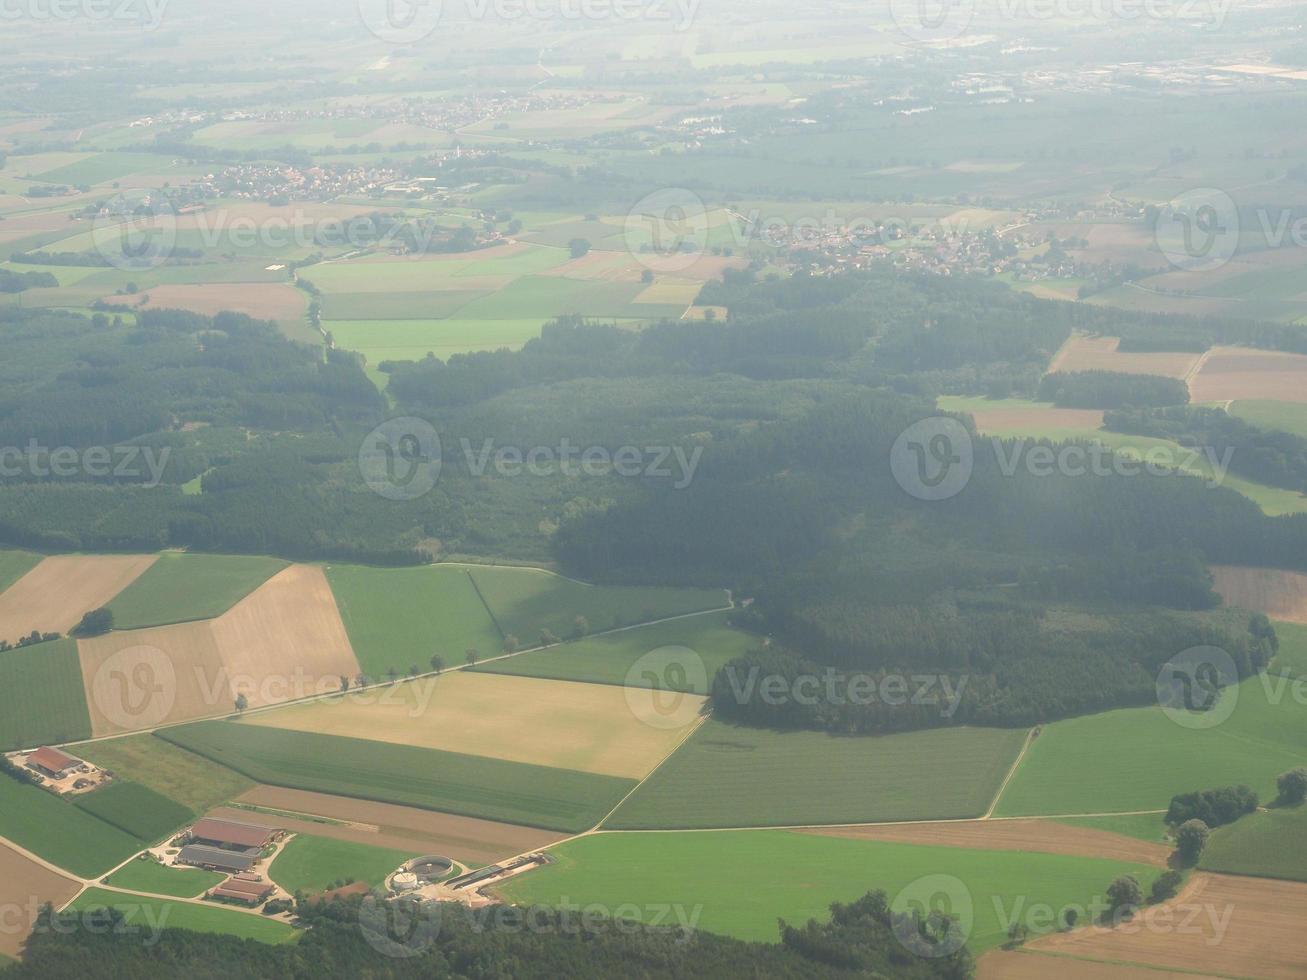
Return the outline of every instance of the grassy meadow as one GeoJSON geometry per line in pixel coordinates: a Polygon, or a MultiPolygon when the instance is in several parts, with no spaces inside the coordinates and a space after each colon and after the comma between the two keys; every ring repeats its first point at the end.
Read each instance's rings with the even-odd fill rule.
{"type": "Polygon", "coordinates": [[[267,876],[291,894],[301,891],[312,894],[328,890],[337,882],[362,881],[373,887],[382,886],[387,875],[416,855],[396,850],[308,835],[300,834],[288,841],[267,870],[267,876]]]}
{"type": "Polygon", "coordinates": [[[113,908],[123,913],[126,927],[135,927],[146,934],[160,927],[234,936],[240,939],[250,939],[273,945],[298,941],[300,933],[282,921],[214,905],[204,905],[114,892],[97,888],[89,888],[76,898],[68,908],[74,912],[113,908]]]}
{"type": "Polygon", "coordinates": [[[68,741],[91,736],[91,726],[76,641],[62,638],[0,653],[0,749],[31,748],[43,744],[68,741]]]}
{"type": "Polygon", "coordinates": [[[95,877],[124,861],[143,847],[136,838],[42,788],[23,784],[8,778],[0,778],[0,835],[49,862],[82,877],[95,877]]]}
{"type": "Polygon", "coordinates": [[[664,670],[653,669],[661,688],[706,695],[713,676],[722,665],[760,645],[759,637],[727,626],[728,612],[719,612],[633,628],[565,643],[561,645],[477,666],[476,671],[605,684],[650,686],[653,682],[646,673],[630,676],[631,669],[647,654],[665,648],[686,648],[699,657],[705,667],[702,676],[695,670],[679,670],[685,655],[681,651],[669,650],[664,670]]]}
{"type": "Polygon", "coordinates": [[[1165,809],[1175,794],[1228,785],[1249,784],[1267,801],[1275,796],[1276,775],[1301,764],[1307,749],[1307,707],[1295,702],[1283,679],[1268,675],[1248,679],[1238,687],[1238,706],[1227,721],[1209,729],[1192,729],[1179,725],[1158,707],[1123,709],[1048,724],[1032,745],[996,808],[996,816],[1055,816],[1165,809]]]}
{"type": "Polygon", "coordinates": [[[1007,938],[998,909],[1012,910],[1023,897],[1027,905],[1044,902],[1056,909],[1092,902],[1118,874],[1134,873],[1146,887],[1159,872],[1149,867],[1102,860],[1030,853],[1004,852],[852,840],[788,831],[728,831],[631,834],[597,834],[561,844],[550,850],[557,862],[497,887],[509,900],[523,904],[602,903],[614,908],[627,904],[646,910],[665,905],[680,908],[686,917],[698,913],[696,927],[748,940],[777,941],[777,918],[798,926],[812,918],[827,920],[830,902],[851,902],[869,891],[882,890],[891,898],[914,881],[927,875],[949,875],[963,884],[950,909],[965,921],[964,905],[974,912],[969,941],[975,953],[995,947],[1007,938]]]}
{"type": "Polygon", "coordinates": [[[74,746],[69,750],[82,758],[115,773],[119,778],[131,780],[154,791],[196,814],[201,814],[218,805],[236,797],[253,787],[253,781],[235,772],[152,734],[139,734],[74,746]]]}
{"type": "Polygon", "coordinates": [[[225,880],[227,875],[198,868],[167,868],[151,858],[146,857],[131,861],[105,879],[104,884],[133,891],[183,898],[194,898],[225,880]]]}
{"type": "Polygon", "coordinates": [[[202,722],[164,730],[162,737],[266,784],[420,807],[449,813],[549,829],[577,832],[595,825],[636,784],[633,780],[360,739],[299,732],[227,722],[202,722]]]}
{"type": "Polygon", "coordinates": [[[608,829],[643,829],[786,826],[979,817],[986,812],[1019,751],[1026,734],[1024,730],[952,729],[873,737],[844,737],[815,732],[780,732],[732,726],[710,719],[604,823],[608,829]]]}
{"type": "Polygon", "coordinates": [[[144,573],[113,599],[109,608],[114,612],[114,626],[118,629],[141,628],[218,617],[287,565],[285,561],[266,557],[195,554],[179,552],[164,552],[144,573]]]}
{"type": "Polygon", "coordinates": [[[1300,805],[1292,808],[1276,808],[1255,813],[1214,831],[1200,861],[1200,867],[1209,871],[1307,882],[1307,806],[1300,805]]]}

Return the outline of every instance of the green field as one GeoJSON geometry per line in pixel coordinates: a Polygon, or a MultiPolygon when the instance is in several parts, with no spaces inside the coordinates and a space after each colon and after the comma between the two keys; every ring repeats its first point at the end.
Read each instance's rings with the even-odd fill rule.
{"type": "Polygon", "coordinates": [[[0,777],[0,835],[55,865],[87,878],[101,875],[141,849],[140,841],[42,788],[21,784],[7,777],[0,777]]]}
{"type": "Polygon", "coordinates": [[[301,891],[312,894],[329,890],[336,882],[362,881],[374,887],[383,886],[386,876],[410,859],[420,855],[357,843],[299,834],[287,843],[268,869],[268,877],[293,895],[301,891]]]}
{"type": "Polygon", "coordinates": [[[114,627],[120,629],[137,628],[218,617],[286,565],[284,561],[265,557],[214,555],[165,552],[144,573],[113,599],[110,606],[114,615],[114,627]]]}
{"type": "Polygon", "coordinates": [[[527,645],[537,642],[541,630],[547,629],[563,639],[571,635],[577,615],[586,617],[591,631],[599,631],[687,613],[719,608],[727,605],[727,596],[722,590],[693,588],[605,587],[589,585],[535,569],[486,566],[471,569],[470,574],[490,610],[505,633],[517,635],[527,645]]]}
{"type": "Polygon", "coordinates": [[[155,791],[196,814],[202,814],[214,807],[238,796],[253,787],[254,783],[242,775],[200,756],[182,749],[152,734],[141,734],[72,746],[70,752],[112,772],[120,778],[132,780],[155,791]]]}
{"type": "Polygon", "coordinates": [[[430,353],[445,361],[454,354],[503,348],[516,349],[539,335],[547,317],[511,319],[355,319],[325,320],[323,325],[332,335],[338,346],[364,354],[372,366],[387,360],[422,360],[430,353]]]}
{"type": "Polygon", "coordinates": [[[8,550],[0,550],[0,592],[6,589],[40,562],[43,556],[24,551],[8,550]]]}
{"type": "Polygon", "coordinates": [[[976,953],[1000,944],[1007,937],[996,902],[1008,911],[1024,896],[1026,906],[1044,902],[1056,909],[1086,904],[1103,893],[1113,879],[1124,872],[1137,875],[1146,888],[1158,872],[1148,867],[1110,861],[1031,853],[999,852],[852,840],[786,831],[743,831],[737,832],[598,834],[561,844],[551,850],[556,863],[496,887],[512,902],[550,905],[602,903],[611,908],[632,904],[641,909],[663,906],[679,907],[687,917],[699,910],[698,928],[750,940],[777,941],[777,917],[797,926],[813,918],[826,920],[830,902],[849,902],[870,891],[883,890],[891,899],[907,885],[927,875],[949,875],[961,881],[969,892],[975,919],[969,942],[976,953]]]}
{"type": "Polygon", "coordinates": [[[69,741],[91,736],[91,727],[76,642],[69,638],[0,652],[0,749],[31,748],[43,744],[69,741]]]}
{"type": "Polygon", "coordinates": [[[107,152],[79,155],[80,159],[36,175],[35,179],[52,183],[92,185],[114,180],[137,172],[166,173],[176,169],[169,158],[151,154],[122,152],[107,152]]]}
{"type": "Polygon", "coordinates": [[[1307,625],[1277,621],[1274,624],[1280,645],[1271,669],[1286,672],[1295,677],[1307,677],[1307,625]]]}
{"type": "Polygon", "coordinates": [[[1150,842],[1161,843],[1165,841],[1167,828],[1164,821],[1165,814],[1161,812],[1147,814],[1131,814],[1094,817],[1067,817],[1056,821],[1064,824],[1109,832],[1150,842]]]}
{"type": "MultiPolygon", "coordinates": [[[[650,652],[668,647],[684,647],[694,652],[705,666],[701,678],[696,670],[660,669],[656,675],[663,688],[706,695],[713,676],[722,665],[761,644],[760,638],[725,625],[730,612],[719,612],[605,634],[477,666],[478,671],[535,677],[622,685],[628,682],[628,674],[636,661],[650,652]]],[[[674,664],[683,665],[684,653],[668,651],[669,668],[674,664]]],[[[649,675],[643,674],[630,682],[643,686],[651,686],[649,675]]]]}
{"type": "Polygon", "coordinates": [[[131,781],[115,780],[111,784],[77,798],[76,806],[148,844],[160,841],[194,820],[195,814],[185,807],[145,786],[131,781]]]}
{"type": "Polygon", "coordinates": [[[1298,807],[1260,811],[1214,831],[1200,861],[1200,868],[1212,871],[1307,882],[1307,805],[1298,807]]]}
{"type": "Polygon", "coordinates": [[[579,832],[596,824],[635,784],[633,780],[353,738],[320,735],[228,722],[202,722],[164,730],[161,736],[234,769],[261,783],[416,806],[433,810],[550,829],[579,832]]]}
{"type": "Polygon", "coordinates": [[[1261,428],[1286,432],[1307,439],[1307,404],[1274,401],[1240,400],[1233,403],[1228,410],[1231,414],[1261,428]]]}
{"type": "Polygon", "coordinates": [[[184,898],[196,897],[225,880],[226,876],[220,873],[196,868],[166,868],[151,858],[140,858],[125,865],[106,879],[105,883],[112,886],[140,892],[184,898]]]}
{"type": "Polygon", "coordinates": [[[412,664],[428,671],[430,657],[437,653],[450,665],[464,662],[466,649],[476,649],[483,658],[502,652],[503,641],[465,569],[452,566],[431,566],[404,568],[378,568],[334,564],[325,571],[362,670],[374,679],[382,678],[391,667],[403,675],[412,664]]]}
{"type": "Polygon", "coordinates": [[[947,729],[877,737],[842,737],[814,732],[778,732],[731,726],[709,719],[604,825],[611,829],[651,829],[805,825],[979,817],[986,812],[1019,751],[1026,734],[1023,730],[947,729]]]}
{"type": "Polygon", "coordinates": [[[297,941],[300,933],[284,922],[259,915],[230,910],[217,905],[204,905],[118,893],[91,887],[77,897],[68,908],[74,912],[105,908],[116,908],[124,914],[126,926],[136,926],[147,936],[156,928],[179,929],[228,935],[275,945],[297,941]]]}
{"type": "MultiPolygon", "coordinates": [[[[1015,399],[992,400],[981,397],[944,396],[937,400],[938,407],[943,411],[968,413],[989,410],[1029,410],[1032,414],[1029,424],[1014,423],[1004,427],[985,429],[983,435],[1004,438],[1044,438],[1056,441],[1094,441],[1126,457],[1141,459],[1154,450],[1162,453],[1160,459],[1173,460],[1177,469],[1210,482],[1216,475],[1208,459],[1195,455],[1171,440],[1108,431],[1100,429],[1062,427],[1043,424],[1036,413],[1051,407],[1047,404],[1015,399]]],[[[1267,515],[1275,516],[1307,512],[1307,498],[1297,492],[1263,484],[1226,472],[1221,484],[1256,502],[1267,515]]]]}
{"type": "Polygon", "coordinates": [[[1210,729],[1193,730],[1173,722],[1160,708],[1123,709],[1049,724],[1031,747],[1000,802],[995,814],[1007,816],[1093,814],[1165,809],[1174,794],[1229,785],[1249,784],[1267,801],[1276,795],[1275,776],[1302,763],[1307,751],[1307,707],[1297,704],[1287,689],[1275,705],[1262,684],[1276,684],[1276,677],[1253,678],[1240,685],[1238,708],[1226,722],[1210,729]]]}

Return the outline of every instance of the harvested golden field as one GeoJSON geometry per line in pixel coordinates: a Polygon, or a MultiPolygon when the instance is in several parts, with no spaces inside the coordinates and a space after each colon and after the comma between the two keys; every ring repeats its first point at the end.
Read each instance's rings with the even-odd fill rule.
{"type": "Polygon", "coordinates": [[[706,698],[685,695],[674,727],[656,727],[642,723],[630,701],[652,704],[657,692],[645,689],[464,671],[457,671],[341,698],[296,705],[247,717],[248,724],[403,744],[564,769],[632,778],[643,778],[671,752],[696,721],[706,698]]]}
{"type": "Polygon", "coordinates": [[[1026,949],[1019,951],[994,950],[981,957],[977,964],[976,980],[1048,980],[1051,976],[1061,980],[1201,980],[1212,975],[1198,973],[1075,959],[1068,956],[1047,954],[1026,949]]]}
{"type": "Polygon", "coordinates": [[[35,630],[66,633],[79,622],[86,612],[102,607],[144,572],[157,559],[155,555],[66,555],[45,558],[0,595],[0,639],[12,641],[35,630]]]}
{"type": "Polygon", "coordinates": [[[1192,352],[1160,353],[1123,353],[1118,351],[1120,338],[1075,334],[1067,341],[1050,362],[1049,373],[1100,370],[1136,374],[1149,374],[1185,379],[1199,363],[1201,355],[1192,352]]]}
{"type": "Polygon", "coordinates": [[[1285,980],[1307,976],[1307,888],[1307,884],[1209,874],[1197,872],[1176,899],[1145,910],[1131,922],[1112,930],[1090,927],[1046,937],[1029,944],[1032,951],[1067,954],[1078,958],[1218,975],[1285,980]]]}
{"type": "Polygon", "coordinates": [[[279,283],[223,283],[219,284],[180,284],[155,286],[134,295],[110,295],[103,298],[106,303],[137,309],[183,309],[210,316],[223,311],[242,313],[258,319],[287,321],[296,320],[304,315],[307,300],[304,293],[287,284],[279,283]]]}
{"type": "Polygon", "coordinates": [[[284,569],[217,619],[147,629],[119,631],[77,642],[95,737],[230,713],[238,695],[244,695],[250,709],[338,689],[341,675],[353,678],[360,670],[322,570],[318,566],[294,565],[284,569]]]}
{"type": "MultiPolygon", "coordinates": [[[[368,801],[307,791],[266,786],[258,786],[241,795],[236,802],[278,811],[274,821],[289,830],[383,847],[412,850],[414,854],[438,853],[472,864],[487,864],[550,845],[565,836],[560,833],[392,804],[368,801]]],[[[266,822],[275,818],[267,814],[256,816],[247,810],[229,806],[213,812],[211,816],[266,822]]]]}
{"type": "Polygon", "coordinates": [[[237,689],[245,692],[251,708],[282,701],[296,693],[280,694],[276,689],[279,679],[289,680],[294,688],[297,675],[313,687],[344,675],[352,679],[360,669],[322,567],[313,565],[292,565],[274,576],[211,624],[217,646],[237,689]]]}
{"type": "Polygon", "coordinates": [[[1307,623],[1307,574],[1276,569],[1235,566],[1212,566],[1210,570],[1214,579],[1214,587],[1228,605],[1265,613],[1270,618],[1290,622],[1307,623]]]}
{"type": "Polygon", "coordinates": [[[1307,404],[1307,355],[1242,348],[1223,347],[1212,349],[1205,357],[1200,369],[1190,382],[1192,400],[1197,403],[1220,402],[1245,399],[1271,400],[1307,404]]]}
{"type": "Polygon", "coordinates": [[[1106,859],[1165,867],[1172,850],[1168,847],[1105,831],[1034,819],[984,820],[918,824],[883,824],[804,831],[822,836],[989,850],[1031,852],[1106,859]]]}
{"type": "Polygon", "coordinates": [[[4,845],[0,845],[0,909],[5,913],[0,919],[0,953],[17,958],[33,926],[33,919],[40,905],[50,901],[57,909],[70,901],[80,890],[79,884],[70,878],[55,873],[4,845]]]}
{"type": "Polygon", "coordinates": [[[1104,421],[1104,411],[1092,409],[1069,409],[1039,405],[1028,408],[1020,407],[1002,407],[990,409],[969,409],[979,433],[1005,435],[1019,432],[1035,437],[1065,430],[1083,430],[1087,432],[1101,429],[1104,421]]]}

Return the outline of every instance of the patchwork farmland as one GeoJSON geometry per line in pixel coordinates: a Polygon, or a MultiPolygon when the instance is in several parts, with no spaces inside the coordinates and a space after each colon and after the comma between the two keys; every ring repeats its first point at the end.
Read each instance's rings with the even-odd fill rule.
{"type": "Polygon", "coordinates": [[[710,719],[604,823],[607,829],[638,829],[784,826],[979,817],[985,814],[1021,750],[1027,733],[1021,730],[953,729],[874,737],[841,737],[813,732],[778,732],[733,726],[710,719]]]}
{"type": "Polygon", "coordinates": [[[542,828],[578,832],[593,826],[637,784],[633,780],[354,738],[315,734],[228,722],[201,722],[160,731],[160,735],[175,744],[235,770],[256,781],[284,787],[422,807],[460,815],[542,828]]]}
{"type": "Polygon", "coordinates": [[[243,723],[264,727],[372,740],[640,780],[674,750],[699,718],[705,703],[703,697],[681,697],[674,715],[660,716],[657,728],[642,721],[655,713],[655,692],[648,690],[457,671],[450,674],[397,684],[381,693],[366,691],[251,715],[243,723]]]}
{"type": "Polygon", "coordinates": [[[973,914],[970,945],[981,952],[1007,940],[998,912],[1023,896],[1027,903],[1046,903],[1055,908],[1090,904],[1116,875],[1130,872],[1146,883],[1160,873],[1154,868],[1129,862],[1038,853],[1019,853],[842,839],[788,831],[727,831],[690,833],[600,833],[556,846],[557,863],[513,880],[498,889],[513,902],[557,905],[566,897],[571,902],[677,908],[698,912],[698,928],[756,941],[774,941],[779,917],[792,924],[821,916],[832,901],[852,901],[873,889],[894,895],[915,880],[947,868],[949,875],[961,882],[969,901],[963,910],[960,895],[949,895],[955,911],[973,914]]]}
{"type": "Polygon", "coordinates": [[[34,631],[66,633],[79,622],[85,613],[104,606],[145,571],[156,560],[154,555],[112,556],[71,555],[47,557],[0,593],[0,637],[12,642],[34,631]]]}

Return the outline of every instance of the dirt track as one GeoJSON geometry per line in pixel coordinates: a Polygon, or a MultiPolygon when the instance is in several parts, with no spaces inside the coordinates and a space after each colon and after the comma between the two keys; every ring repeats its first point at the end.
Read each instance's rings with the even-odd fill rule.
{"type": "MultiPolygon", "coordinates": [[[[1067,954],[1081,958],[1231,976],[1265,978],[1269,980],[1299,980],[1307,974],[1307,884],[1201,873],[1194,873],[1182,894],[1172,901],[1146,910],[1134,921],[1116,929],[1086,928],[1037,940],[1029,945],[1032,951],[1067,954]]],[[[1054,974],[1061,975],[1060,960],[1054,974]]]]}
{"type": "Polygon", "coordinates": [[[33,862],[5,846],[0,845],[0,940],[0,952],[16,958],[33,926],[32,917],[42,903],[51,902],[58,908],[74,897],[81,888],[77,882],[59,875],[33,862]]]}
{"type": "Polygon", "coordinates": [[[288,829],[331,838],[411,851],[416,855],[426,853],[442,854],[468,863],[486,864],[544,847],[563,838],[563,834],[398,805],[353,799],[312,792],[259,785],[238,797],[239,802],[275,809],[348,821],[350,825],[332,825],[257,814],[237,808],[219,808],[212,815],[261,822],[272,820],[288,829]]]}
{"type": "Polygon", "coordinates": [[[1033,852],[1109,859],[1164,867],[1170,854],[1170,848],[1105,831],[1066,825],[1047,820],[985,820],[960,822],[866,826],[805,831],[822,836],[992,850],[1033,852]]]}
{"type": "Polygon", "coordinates": [[[1298,623],[1307,623],[1307,574],[1276,569],[1233,566],[1212,566],[1211,570],[1215,583],[1215,588],[1227,605],[1263,612],[1271,618],[1298,623]]]}
{"type": "Polygon", "coordinates": [[[45,558],[0,595],[0,639],[13,641],[33,630],[66,632],[78,623],[86,612],[102,607],[144,572],[157,559],[155,555],[64,555],[45,558]]]}

